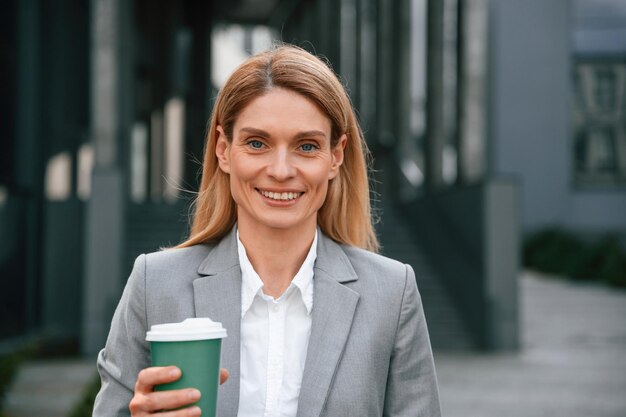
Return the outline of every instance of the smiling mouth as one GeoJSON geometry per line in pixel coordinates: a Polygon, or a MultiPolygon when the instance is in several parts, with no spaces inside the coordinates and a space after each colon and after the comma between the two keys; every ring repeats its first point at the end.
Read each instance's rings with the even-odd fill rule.
{"type": "Polygon", "coordinates": [[[302,192],[274,192],[261,190],[257,189],[258,192],[265,197],[278,201],[286,201],[295,200],[303,194],[302,192]]]}

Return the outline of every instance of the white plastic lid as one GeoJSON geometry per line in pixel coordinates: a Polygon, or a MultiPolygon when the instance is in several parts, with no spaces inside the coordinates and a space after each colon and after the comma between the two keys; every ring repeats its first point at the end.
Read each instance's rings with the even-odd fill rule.
{"type": "Polygon", "coordinates": [[[181,322],[177,323],[168,323],[151,326],[151,329],[147,332],[146,339],[148,341],[168,342],[169,341],[190,341],[223,338],[227,336],[226,330],[220,322],[215,322],[208,318],[188,318],[181,322]]]}

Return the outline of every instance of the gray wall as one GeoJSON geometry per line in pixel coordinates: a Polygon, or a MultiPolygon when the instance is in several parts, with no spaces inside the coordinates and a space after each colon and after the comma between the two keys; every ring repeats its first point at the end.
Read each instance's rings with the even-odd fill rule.
{"type": "Polygon", "coordinates": [[[491,141],[490,169],[494,175],[513,175],[518,177],[522,186],[522,221],[524,228],[535,228],[560,221],[566,208],[569,167],[568,141],[569,133],[569,32],[569,0],[496,0],[491,3],[490,41],[491,53],[490,71],[491,141]]]}
{"type": "Polygon", "coordinates": [[[567,217],[568,225],[583,232],[616,231],[626,234],[626,191],[622,190],[573,191],[568,200],[567,217]]]}
{"type": "Polygon", "coordinates": [[[601,190],[585,191],[574,188],[572,172],[571,109],[572,67],[570,34],[572,14],[570,0],[495,0],[491,2],[490,41],[491,54],[490,63],[490,103],[492,114],[490,125],[490,168],[493,175],[512,175],[518,178],[522,186],[522,223],[524,232],[555,224],[586,232],[599,232],[611,230],[626,231],[626,194],[622,191],[601,190]]]}

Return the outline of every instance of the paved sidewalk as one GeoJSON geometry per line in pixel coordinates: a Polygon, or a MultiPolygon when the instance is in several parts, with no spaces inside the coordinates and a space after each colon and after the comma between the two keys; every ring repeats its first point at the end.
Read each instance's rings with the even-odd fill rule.
{"type": "Polygon", "coordinates": [[[599,286],[545,278],[538,278],[536,274],[525,273],[520,281],[523,349],[517,354],[455,354],[435,353],[444,417],[626,417],[626,292],[599,286]]]}
{"type": "MultiPolygon", "coordinates": [[[[525,273],[520,282],[523,350],[515,354],[483,354],[434,352],[439,378],[444,417],[626,417],[626,292],[593,285],[572,283],[567,281],[538,278],[535,274],[525,273]]],[[[12,417],[66,417],[95,373],[95,360],[74,360],[72,361],[30,362],[23,367],[7,398],[6,415],[12,417]]]]}

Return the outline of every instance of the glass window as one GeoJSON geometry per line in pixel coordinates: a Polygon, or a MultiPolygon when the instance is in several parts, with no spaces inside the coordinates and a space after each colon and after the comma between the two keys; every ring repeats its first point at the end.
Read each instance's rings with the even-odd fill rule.
{"type": "Polygon", "coordinates": [[[573,5],[573,24],[571,33],[573,57],[573,83],[572,152],[574,181],[577,186],[594,187],[616,186],[623,187],[626,182],[626,4],[621,0],[605,0],[601,2],[592,2],[581,0],[574,0],[573,5]]]}
{"type": "Polygon", "coordinates": [[[575,92],[573,125],[573,142],[574,176],[577,185],[590,186],[622,185],[626,183],[626,63],[605,58],[578,58],[576,65],[574,84],[575,92]]]}

